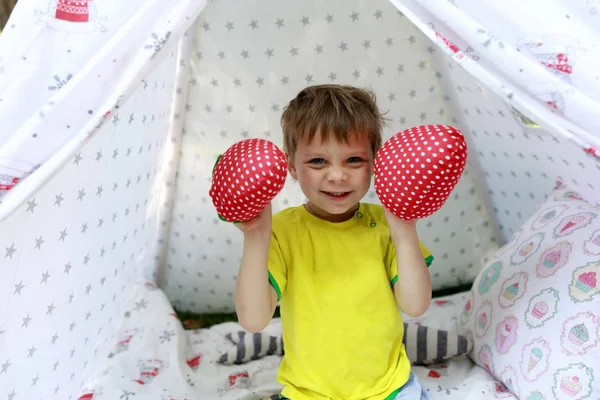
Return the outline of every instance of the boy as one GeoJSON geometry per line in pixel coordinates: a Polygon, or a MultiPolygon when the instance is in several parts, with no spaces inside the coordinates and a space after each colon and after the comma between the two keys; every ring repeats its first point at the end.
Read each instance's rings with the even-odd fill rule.
{"type": "Polygon", "coordinates": [[[373,172],[374,158],[382,143],[381,128],[383,121],[371,92],[347,86],[319,85],[304,89],[286,107],[281,119],[284,137],[284,148],[291,177],[298,181],[308,202],[302,206],[286,208],[273,216],[270,205],[254,219],[238,225],[244,236],[243,253],[236,286],[236,311],[241,325],[250,332],[259,332],[267,326],[279,300],[285,352],[277,378],[284,388],[280,396],[293,400],[316,399],[354,400],[397,399],[430,399],[413,374],[403,346],[403,322],[398,307],[410,316],[420,316],[427,310],[431,299],[431,284],[428,267],[433,257],[417,238],[416,221],[402,221],[380,206],[360,202],[369,189],[373,172]]]}

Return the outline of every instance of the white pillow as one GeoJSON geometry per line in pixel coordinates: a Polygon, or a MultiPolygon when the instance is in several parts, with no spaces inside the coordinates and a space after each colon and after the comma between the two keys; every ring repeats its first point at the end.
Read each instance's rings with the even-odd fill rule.
{"type": "Polygon", "coordinates": [[[469,355],[479,365],[485,368],[519,398],[525,400],[567,400],[600,399],[600,208],[584,201],[579,194],[559,184],[535,214],[527,220],[506,245],[501,248],[477,276],[460,318],[460,331],[474,340],[473,350],[469,355]]]}

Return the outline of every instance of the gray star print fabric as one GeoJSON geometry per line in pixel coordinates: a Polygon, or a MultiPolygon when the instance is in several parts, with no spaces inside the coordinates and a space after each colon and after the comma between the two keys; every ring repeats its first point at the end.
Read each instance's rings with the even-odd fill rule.
{"type": "MultiPolygon", "coordinates": [[[[207,398],[203,392],[167,390],[194,382],[195,389],[220,376],[211,398],[265,397],[280,390],[273,380],[277,357],[236,370],[209,364],[198,368],[192,333],[185,333],[170,314],[176,309],[195,312],[233,312],[236,274],[241,254],[241,235],[232,225],[219,220],[208,194],[211,171],[218,155],[243,138],[264,138],[282,146],[279,118],[286,103],[305,85],[339,83],[371,87],[390,120],[384,139],[404,129],[423,124],[449,124],[462,130],[469,145],[468,165],[462,178],[442,210],[419,223],[420,239],[436,256],[430,268],[434,289],[454,288],[474,281],[491,255],[515,234],[544,201],[557,179],[597,203],[600,189],[597,128],[599,82],[593,61],[598,59],[599,1],[559,2],[562,7],[542,7],[553,18],[533,32],[536,14],[523,11],[524,2],[508,1],[516,11],[495,20],[494,2],[451,0],[429,12],[424,1],[345,1],[129,0],[21,0],[0,36],[0,399],[182,399],[207,398]],[[117,364],[131,354],[134,364],[117,364]],[[590,38],[571,36],[585,31],[590,38]]],[[[430,389],[440,396],[467,398],[463,380],[475,366],[466,362],[420,370],[420,379],[431,375],[430,389]]],[[[419,322],[441,329],[452,329],[468,296],[459,294],[435,312],[419,322]]],[[[299,186],[290,179],[273,203],[274,212],[305,201],[299,186]]],[[[482,370],[473,375],[482,379],[481,393],[510,399],[507,389],[482,370]]],[[[221,346],[212,350],[215,360],[232,347],[225,334],[238,331],[240,326],[221,326],[209,335],[221,346]]],[[[364,201],[380,203],[373,188],[364,201]]],[[[578,381],[570,379],[567,390],[578,389],[578,381]]],[[[574,397],[557,391],[562,399],[574,397]]]]}

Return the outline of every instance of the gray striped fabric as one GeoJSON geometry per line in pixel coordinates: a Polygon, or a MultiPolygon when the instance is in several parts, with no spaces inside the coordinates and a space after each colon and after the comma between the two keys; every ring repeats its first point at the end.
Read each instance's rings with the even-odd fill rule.
{"type": "Polygon", "coordinates": [[[405,334],[403,340],[409,360],[416,365],[423,365],[441,362],[452,357],[468,353],[472,349],[473,343],[466,337],[451,331],[442,330],[421,325],[404,323],[405,334]]]}
{"type": "MultiPolygon", "coordinates": [[[[464,336],[460,335],[455,332],[443,330],[415,324],[404,323],[405,334],[403,340],[409,360],[415,365],[424,365],[438,363],[453,357],[468,353],[473,348],[473,343],[464,336]]],[[[277,355],[281,357],[284,353],[283,344],[281,336],[273,336],[263,333],[251,334],[245,331],[239,331],[235,333],[230,333],[225,336],[236,346],[220,356],[219,363],[228,365],[235,364],[241,364],[261,358],[267,355],[277,355]]]]}
{"type": "Polygon", "coordinates": [[[230,333],[225,336],[236,346],[228,352],[221,355],[219,363],[228,365],[235,364],[241,364],[261,358],[267,355],[283,355],[283,345],[281,336],[277,337],[262,333],[256,333],[252,334],[245,331],[239,331],[234,334],[230,333]]]}

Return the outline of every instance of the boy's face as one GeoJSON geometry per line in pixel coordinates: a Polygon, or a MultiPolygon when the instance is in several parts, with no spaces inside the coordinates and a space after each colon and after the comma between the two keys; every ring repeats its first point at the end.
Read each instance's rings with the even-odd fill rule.
{"type": "Polygon", "coordinates": [[[299,181],[302,190],[309,201],[308,205],[309,211],[323,219],[335,222],[343,221],[352,217],[356,210],[356,206],[369,190],[373,168],[373,162],[374,156],[368,139],[362,135],[356,135],[348,143],[338,142],[334,137],[323,143],[321,134],[317,133],[311,142],[303,141],[298,143],[293,162],[288,163],[290,173],[294,179],[299,181]]]}

